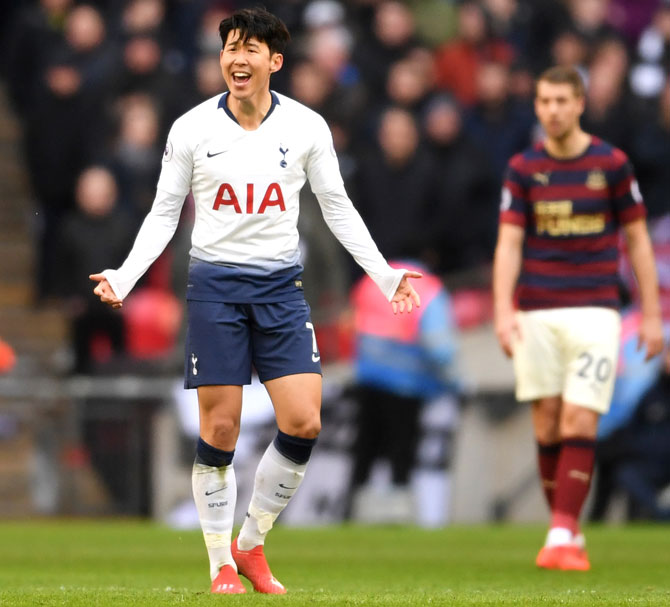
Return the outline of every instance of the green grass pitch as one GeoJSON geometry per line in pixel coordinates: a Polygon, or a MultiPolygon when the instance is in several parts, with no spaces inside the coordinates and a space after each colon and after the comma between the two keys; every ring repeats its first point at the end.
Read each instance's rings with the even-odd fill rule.
{"type": "Polygon", "coordinates": [[[279,526],[273,530],[265,548],[274,572],[290,590],[286,596],[265,596],[251,593],[239,596],[210,595],[204,544],[199,532],[171,530],[145,521],[7,521],[0,523],[0,603],[1,607],[30,606],[120,607],[228,605],[354,606],[405,607],[417,605],[631,606],[670,606],[670,526],[597,526],[586,529],[593,570],[587,573],[540,571],[532,565],[545,531],[540,526],[456,526],[434,531],[402,527],[341,526],[313,529],[292,529],[279,526]]]}

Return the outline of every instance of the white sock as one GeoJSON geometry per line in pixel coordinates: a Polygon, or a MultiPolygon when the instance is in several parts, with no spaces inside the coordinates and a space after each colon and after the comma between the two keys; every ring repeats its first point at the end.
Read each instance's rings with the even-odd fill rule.
{"type": "Polygon", "coordinates": [[[211,579],[214,580],[223,565],[228,564],[237,569],[230,550],[237,491],[235,476],[233,465],[218,467],[207,466],[196,462],[193,467],[192,474],[192,485],[194,498],[209,558],[211,579]]]}
{"type": "Polygon", "coordinates": [[[242,550],[251,550],[256,546],[264,544],[265,538],[278,516],[284,509],[299,486],[303,479],[307,464],[297,464],[284,456],[276,449],[273,442],[266,450],[256,470],[254,488],[245,520],[238,536],[238,547],[242,550]]]}
{"type": "Polygon", "coordinates": [[[554,527],[549,530],[545,543],[545,546],[551,547],[561,545],[571,544],[573,541],[573,534],[570,529],[559,527],[554,527]]]}

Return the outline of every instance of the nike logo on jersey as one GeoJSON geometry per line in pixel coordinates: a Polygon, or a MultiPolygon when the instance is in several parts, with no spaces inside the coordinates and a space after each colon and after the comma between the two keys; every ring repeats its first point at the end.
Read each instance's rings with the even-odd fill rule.
{"type": "Polygon", "coordinates": [[[227,488],[227,485],[224,485],[224,486],[214,490],[210,491],[205,491],[205,495],[208,496],[221,491],[227,488]]]}
{"type": "Polygon", "coordinates": [[[227,152],[229,150],[224,150],[218,152],[212,153],[208,151],[207,153],[207,157],[210,158],[214,157],[227,152]]]}
{"type": "Polygon", "coordinates": [[[280,487],[284,489],[292,490],[293,489],[297,489],[297,487],[290,487],[285,485],[281,483],[279,483],[279,487],[280,487]]]}

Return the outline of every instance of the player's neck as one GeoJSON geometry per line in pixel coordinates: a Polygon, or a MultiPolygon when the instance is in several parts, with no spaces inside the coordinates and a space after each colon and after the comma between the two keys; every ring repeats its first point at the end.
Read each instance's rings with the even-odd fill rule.
{"type": "Polygon", "coordinates": [[[227,104],[230,111],[235,117],[242,128],[246,130],[257,130],[269,111],[272,104],[272,97],[269,90],[265,90],[249,98],[241,99],[236,98],[232,95],[228,95],[227,104]]]}
{"type": "Polygon", "coordinates": [[[556,158],[565,159],[574,158],[579,156],[585,152],[591,142],[591,136],[579,128],[575,128],[564,137],[559,138],[547,137],[544,143],[544,147],[549,155],[556,158]]]}

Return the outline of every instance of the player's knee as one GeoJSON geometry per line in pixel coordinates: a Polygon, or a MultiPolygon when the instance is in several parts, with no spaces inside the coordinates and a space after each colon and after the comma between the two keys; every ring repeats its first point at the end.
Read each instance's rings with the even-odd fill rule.
{"type": "Polygon", "coordinates": [[[205,425],[203,434],[206,434],[212,444],[216,446],[229,446],[231,442],[236,442],[239,431],[239,421],[228,417],[211,418],[205,425]]]}
{"type": "Polygon", "coordinates": [[[321,422],[319,412],[299,418],[291,420],[283,429],[288,435],[306,439],[315,439],[319,434],[321,430],[321,422]]]}
{"type": "Polygon", "coordinates": [[[566,412],[561,421],[561,435],[563,439],[576,437],[593,438],[597,435],[598,414],[594,411],[581,407],[574,407],[566,412]]]}
{"type": "Polygon", "coordinates": [[[295,430],[294,435],[302,438],[311,439],[315,439],[319,434],[321,430],[321,423],[320,416],[317,414],[303,421],[295,430]]]}

